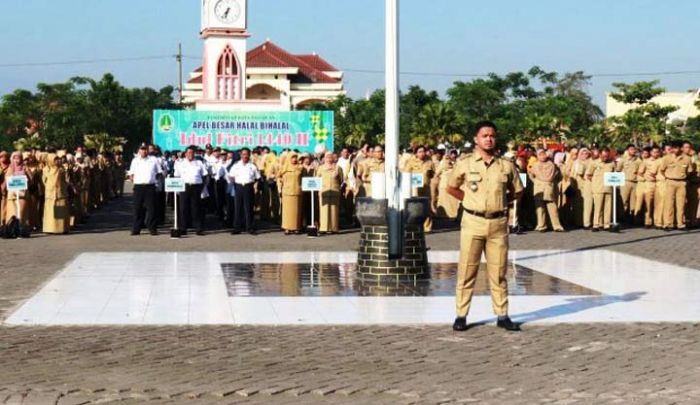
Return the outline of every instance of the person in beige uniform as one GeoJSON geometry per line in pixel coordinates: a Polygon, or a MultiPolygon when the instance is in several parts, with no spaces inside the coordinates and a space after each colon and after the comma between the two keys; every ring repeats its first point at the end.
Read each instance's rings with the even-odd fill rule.
{"type": "Polygon", "coordinates": [[[447,193],[447,189],[450,176],[457,159],[457,151],[452,150],[440,164],[435,175],[439,180],[438,198],[437,207],[438,205],[437,214],[438,217],[451,218],[449,219],[457,218],[460,202],[447,193]]]}
{"type": "Polygon", "coordinates": [[[301,233],[303,219],[302,210],[302,195],[301,182],[303,169],[299,163],[297,153],[293,152],[288,154],[285,160],[283,169],[279,172],[279,180],[282,197],[282,221],[281,228],[285,231],[285,235],[301,233]]]}
{"type": "Polygon", "coordinates": [[[638,199],[637,212],[644,212],[644,227],[649,228],[653,227],[653,220],[654,202],[656,190],[656,184],[658,160],[660,156],[660,151],[658,147],[654,147],[648,149],[649,157],[643,160],[638,171],[638,187],[643,190],[642,197],[638,199]]]}
{"type": "Polygon", "coordinates": [[[319,193],[319,232],[324,233],[338,233],[340,228],[339,223],[339,219],[341,195],[341,186],[343,183],[343,175],[342,170],[336,163],[335,155],[328,151],[324,156],[324,163],[316,168],[315,176],[322,179],[321,189],[319,193]]]}
{"type": "Polygon", "coordinates": [[[570,177],[572,185],[574,188],[574,199],[573,204],[574,222],[576,226],[588,229],[592,227],[593,203],[593,197],[591,185],[591,181],[586,176],[587,167],[592,163],[590,149],[583,148],[579,151],[577,160],[572,164],[570,177]]]}
{"type": "Polygon", "coordinates": [[[688,177],[687,184],[687,191],[686,195],[687,199],[686,212],[686,221],[688,229],[693,229],[697,227],[699,203],[700,197],[700,174],[698,171],[698,155],[690,142],[683,142],[683,153],[687,155],[690,158],[692,171],[688,177]]]}
{"type": "Polygon", "coordinates": [[[508,251],[508,207],[511,202],[519,198],[524,190],[514,163],[496,156],[496,125],[490,122],[484,121],[477,124],[474,142],[476,146],[473,154],[457,162],[450,177],[447,192],[462,202],[464,213],[462,218],[460,242],[461,244],[456,291],[456,307],[457,317],[453,325],[454,331],[464,331],[468,329],[466,318],[469,312],[475,284],[483,252],[486,258],[486,266],[491,292],[493,312],[498,316],[497,326],[510,331],[520,331],[520,326],[512,321],[508,315],[508,294],[506,278],[508,251]]]}
{"type": "MultiPolygon", "coordinates": [[[[426,157],[426,148],[423,146],[416,146],[412,157],[406,161],[405,165],[402,169],[402,171],[413,174],[418,174],[423,176],[423,186],[418,188],[412,186],[412,197],[423,197],[427,198],[429,203],[431,202],[431,185],[435,170],[432,160],[426,157]]],[[[432,208],[432,203],[431,205],[429,213],[424,223],[424,232],[428,233],[432,232],[434,210],[432,208]]]]}
{"type": "Polygon", "coordinates": [[[560,222],[556,202],[557,201],[556,194],[556,180],[559,175],[559,171],[555,164],[548,158],[546,151],[540,149],[537,153],[538,162],[534,164],[531,170],[530,175],[534,185],[533,191],[536,210],[537,221],[536,232],[547,232],[547,217],[548,217],[554,231],[557,232],[565,232],[560,222]]]}
{"type": "Polygon", "coordinates": [[[680,230],[686,229],[685,213],[686,207],[687,180],[693,171],[690,158],[682,151],[682,142],[672,142],[670,153],[663,158],[660,165],[659,170],[664,176],[666,180],[666,186],[664,202],[664,230],[669,231],[673,229],[675,216],[675,227],[680,230]]]}
{"type": "Polygon", "coordinates": [[[378,145],[374,149],[371,158],[362,160],[358,165],[358,170],[357,177],[361,183],[359,186],[358,197],[371,197],[372,193],[371,183],[372,179],[372,173],[379,172],[383,174],[385,170],[384,153],[384,148],[378,145]]]}
{"type": "Polygon", "coordinates": [[[612,205],[614,197],[612,187],[604,185],[604,177],[605,173],[615,172],[616,163],[610,160],[610,151],[607,147],[600,150],[600,159],[592,162],[588,167],[586,175],[592,183],[592,190],[594,203],[593,232],[598,232],[601,227],[606,230],[611,230],[612,205]]]}
{"type": "Polygon", "coordinates": [[[637,173],[641,164],[641,160],[637,155],[637,148],[632,144],[628,145],[624,154],[617,163],[616,171],[624,173],[625,177],[625,185],[620,188],[621,197],[623,208],[623,216],[629,224],[634,222],[634,209],[636,201],[636,191],[638,180],[637,173]]]}
{"type": "Polygon", "coordinates": [[[10,163],[9,154],[5,151],[0,151],[0,226],[5,224],[7,219],[6,217],[7,193],[5,184],[7,180],[6,179],[6,171],[8,170],[10,163]]]}
{"type": "Polygon", "coordinates": [[[55,154],[49,153],[46,160],[47,164],[42,173],[42,181],[44,185],[44,192],[45,200],[43,220],[43,232],[50,234],[66,234],[69,230],[69,225],[70,213],[67,199],[68,195],[67,188],[66,174],[62,166],[61,159],[55,154]]]}

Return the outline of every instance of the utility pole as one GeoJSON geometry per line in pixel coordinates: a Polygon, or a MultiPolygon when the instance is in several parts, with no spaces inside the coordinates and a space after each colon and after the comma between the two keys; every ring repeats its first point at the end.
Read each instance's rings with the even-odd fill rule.
{"type": "Polygon", "coordinates": [[[178,45],[178,52],[176,56],[176,60],[178,65],[178,102],[181,106],[183,102],[183,70],[182,63],[183,59],[182,50],[182,45],[180,42],[178,45]]]}
{"type": "Polygon", "coordinates": [[[402,251],[402,229],[400,179],[398,164],[399,148],[399,18],[399,0],[386,0],[386,85],[385,132],[385,158],[386,196],[388,203],[389,249],[391,256],[400,256],[402,251]]]}

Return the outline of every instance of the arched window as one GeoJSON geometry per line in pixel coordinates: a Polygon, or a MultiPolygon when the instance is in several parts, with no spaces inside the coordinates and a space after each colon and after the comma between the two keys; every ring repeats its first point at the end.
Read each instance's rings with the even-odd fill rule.
{"type": "Polygon", "coordinates": [[[239,78],[239,71],[237,61],[233,51],[231,47],[227,45],[220,57],[217,68],[217,99],[222,100],[233,100],[238,98],[239,78]]]}

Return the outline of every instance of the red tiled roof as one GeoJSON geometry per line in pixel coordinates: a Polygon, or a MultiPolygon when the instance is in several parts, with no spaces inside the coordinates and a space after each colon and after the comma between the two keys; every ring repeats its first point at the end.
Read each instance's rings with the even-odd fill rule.
{"type": "Polygon", "coordinates": [[[318,60],[312,60],[304,56],[300,57],[292,54],[269,41],[251,50],[247,54],[247,65],[250,67],[286,67],[299,68],[301,81],[308,81],[314,83],[337,83],[339,80],[332,78],[325,74],[319,67],[333,67],[318,56],[318,60]]]}
{"type": "MultiPolygon", "coordinates": [[[[189,79],[187,83],[199,84],[203,83],[202,75],[199,75],[199,76],[189,79]]],[[[201,68],[202,67],[198,68],[201,69],[201,68]]]]}
{"type": "Polygon", "coordinates": [[[312,54],[308,55],[295,55],[300,59],[316,69],[325,72],[336,72],[339,70],[329,63],[324,59],[317,54],[312,54]]]}

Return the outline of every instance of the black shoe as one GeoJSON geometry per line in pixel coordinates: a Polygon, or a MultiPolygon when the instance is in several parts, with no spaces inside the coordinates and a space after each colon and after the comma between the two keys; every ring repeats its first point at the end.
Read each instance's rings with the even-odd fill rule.
{"type": "Polygon", "coordinates": [[[258,233],[254,230],[250,230],[249,232],[248,230],[248,234],[252,236],[256,236],[257,234],[258,233]]]}
{"type": "Polygon", "coordinates": [[[200,230],[196,232],[196,235],[199,236],[204,236],[205,234],[205,232],[201,230],[200,230]]]}
{"type": "Polygon", "coordinates": [[[159,234],[158,230],[152,230],[151,232],[150,230],[150,235],[153,236],[158,236],[159,234]]]}
{"type": "Polygon", "coordinates": [[[664,231],[666,232],[670,232],[674,229],[670,228],[664,228],[664,231]]]}
{"type": "Polygon", "coordinates": [[[645,225],[644,228],[648,230],[648,229],[652,229],[652,225],[645,225]]]}
{"type": "Polygon", "coordinates": [[[231,232],[231,235],[240,235],[241,233],[241,231],[239,231],[235,230],[231,232]]]}
{"type": "Polygon", "coordinates": [[[508,317],[503,318],[505,319],[498,319],[497,322],[497,327],[504,329],[508,331],[512,331],[514,332],[521,331],[520,325],[517,323],[512,322],[512,320],[508,317]]]}
{"type": "Polygon", "coordinates": [[[598,228],[592,228],[591,231],[594,232],[598,232],[601,230],[598,228]]]}
{"type": "Polygon", "coordinates": [[[467,326],[466,317],[457,317],[454,322],[453,326],[453,330],[461,332],[462,331],[466,331],[468,327],[467,326]]]}
{"type": "Polygon", "coordinates": [[[132,236],[139,236],[140,234],[140,232],[133,231],[129,234],[132,236]]]}

